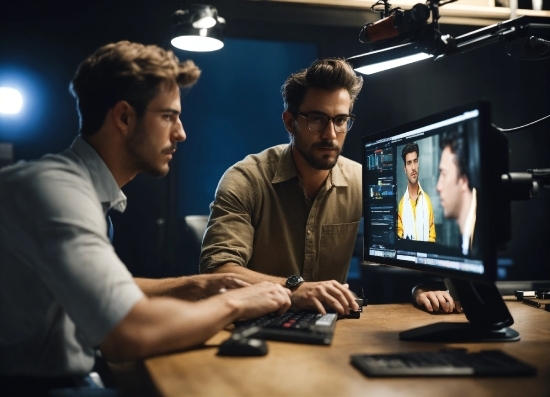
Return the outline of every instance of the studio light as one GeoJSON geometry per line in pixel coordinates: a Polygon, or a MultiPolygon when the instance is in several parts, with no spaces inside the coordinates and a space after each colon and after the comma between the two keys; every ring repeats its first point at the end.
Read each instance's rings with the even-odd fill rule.
{"type": "Polygon", "coordinates": [[[199,4],[191,4],[185,9],[175,11],[172,17],[173,37],[170,43],[175,47],[186,51],[205,52],[218,50],[223,47],[223,39],[225,28],[225,20],[219,16],[216,8],[209,5],[199,4]]]}
{"type": "Polygon", "coordinates": [[[354,66],[355,70],[361,73],[369,75],[379,72],[433,57],[424,46],[421,46],[414,43],[410,43],[397,46],[392,48],[375,51],[367,55],[370,56],[360,55],[347,60],[354,66]],[[356,62],[353,58],[362,58],[360,62],[356,62]]]}
{"type": "Polygon", "coordinates": [[[525,16],[498,23],[455,38],[449,35],[440,34],[438,23],[440,6],[456,1],[452,0],[440,3],[439,0],[428,0],[426,4],[416,4],[411,10],[391,9],[388,0],[379,0],[370,10],[381,13],[382,18],[374,23],[367,23],[360,33],[360,41],[368,44],[370,51],[366,53],[349,58],[348,60],[355,70],[361,73],[370,74],[430,58],[438,59],[463,52],[498,41],[505,41],[508,55],[518,59],[527,60],[544,59],[550,57],[550,42],[530,35],[532,31],[546,29],[550,32],[550,25],[533,23],[525,16]],[[383,9],[375,8],[381,4],[385,5],[383,9]],[[431,13],[432,21],[428,22],[431,13]]]}
{"type": "Polygon", "coordinates": [[[0,114],[4,114],[8,115],[15,114],[19,113],[23,105],[23,100],[22,96],[19,91],[13,88],[9,87],[0,87],[0,114]]]}

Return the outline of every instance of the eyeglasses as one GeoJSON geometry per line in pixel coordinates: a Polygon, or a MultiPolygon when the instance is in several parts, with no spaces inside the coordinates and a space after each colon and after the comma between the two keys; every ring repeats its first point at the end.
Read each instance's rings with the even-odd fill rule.
{"type": "Polygon", "coordinates": [[[340,115],[335,117],[331,117],[321,113],[311,112],[313,113],[303,113],[299,111],[296,111],[297,114],[307,119],[307,123],[308,129],[314,132],[320,132],[324,131],[330,119],[334,127],[335,132],[340,133],[344,133],[348,132],[351,128],[355,119],[355,115],[340,115]]]}

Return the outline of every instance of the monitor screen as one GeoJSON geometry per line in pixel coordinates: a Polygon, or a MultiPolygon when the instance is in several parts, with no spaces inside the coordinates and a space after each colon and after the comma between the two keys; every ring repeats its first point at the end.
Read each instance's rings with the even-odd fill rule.
{"type": "Polygon", "coordinates": [[[363,165],[364,240],[364,257],[366,261],[402,267],[432,273],[443,277],[454,298],[459,300],[469,323],[438,323],[401,332],[399,336],[401,340],[460,342],[485,341],[519,341],[519,332],[507,327],[513,323],[513,319],[494,282],[497,278],[496,257],[497,246],[510,237],[510,204],[503,190],[502,175],[508,172],[507,139],[491,126],[490,103],[479,101],[435,114],[425,118],[362,137],[363,165]]]}
{"type": "Polygon", "coordinates": [[[364,261],[386,264],[419,270],[445,277],[464,278],[480,281],[496,281],[496,239],[490,235],[499,215],[494,203],[498,198],[498,184],[507,154],[495,149],[490,119],[490,105],[486,102],[481,101],[457,107],[422,119],[362,137],[363,165],[363,193],[365,226],[364,243],[364,261]]]}

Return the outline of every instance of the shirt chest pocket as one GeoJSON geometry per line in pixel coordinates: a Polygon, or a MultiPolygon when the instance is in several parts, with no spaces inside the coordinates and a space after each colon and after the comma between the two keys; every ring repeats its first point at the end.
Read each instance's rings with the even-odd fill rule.
{"type": "Polygon", "coordinates": [[[319,242],[319,266],[317,270],[318,274],[314,275],[316,280],[329,280],[334,279],[342,283],[345,282],[357,235],[359,225],[359,221],[348,223],[324,225],[321,226],[321,234],[319,242]]]}

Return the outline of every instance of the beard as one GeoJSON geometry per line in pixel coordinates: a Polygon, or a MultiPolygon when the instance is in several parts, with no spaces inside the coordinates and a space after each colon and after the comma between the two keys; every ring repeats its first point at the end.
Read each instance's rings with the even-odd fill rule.
{"type": "Polygon", "coordinates": [[[168,164],[167,164],[163,167],[157,167],[148,163],[144,162],[142,163],[143,167],[143,173],[156,177],[160,177],[158,178],[165,177],[168,173],[170,168],[168,164]]]}
{"type": "Polygon", "coordinates": [[[306,143],[301,140],[302,133],[298,131],[295,125],[294,132],[294,146],[296,149],[311,167],[317,170],[331,170],[337,163],[339,156],[343,150],[343,146],[341,147],[328,140],[315,143],[308,147],[306,143]],[[317,148],[323,148],[334,149],[338,152],[334,158],[326,154],[325,155],[319,156],[315,154],[317,148]]]}
{"type": "Polygon", "coordinates": [[[161,163],[161,155],[169,153],[176,149],[175,144],[169,146],[169,147],[162,149],[161,153],[156,152],[153,145],[148,141],[148,135],[143,127],[136,127],[136,130],[128,142],[127,150],[132,160],[134,168],[139,172],[148,174],[157,177],[165,177],[169,170],[169,163],[161,163]]]}

